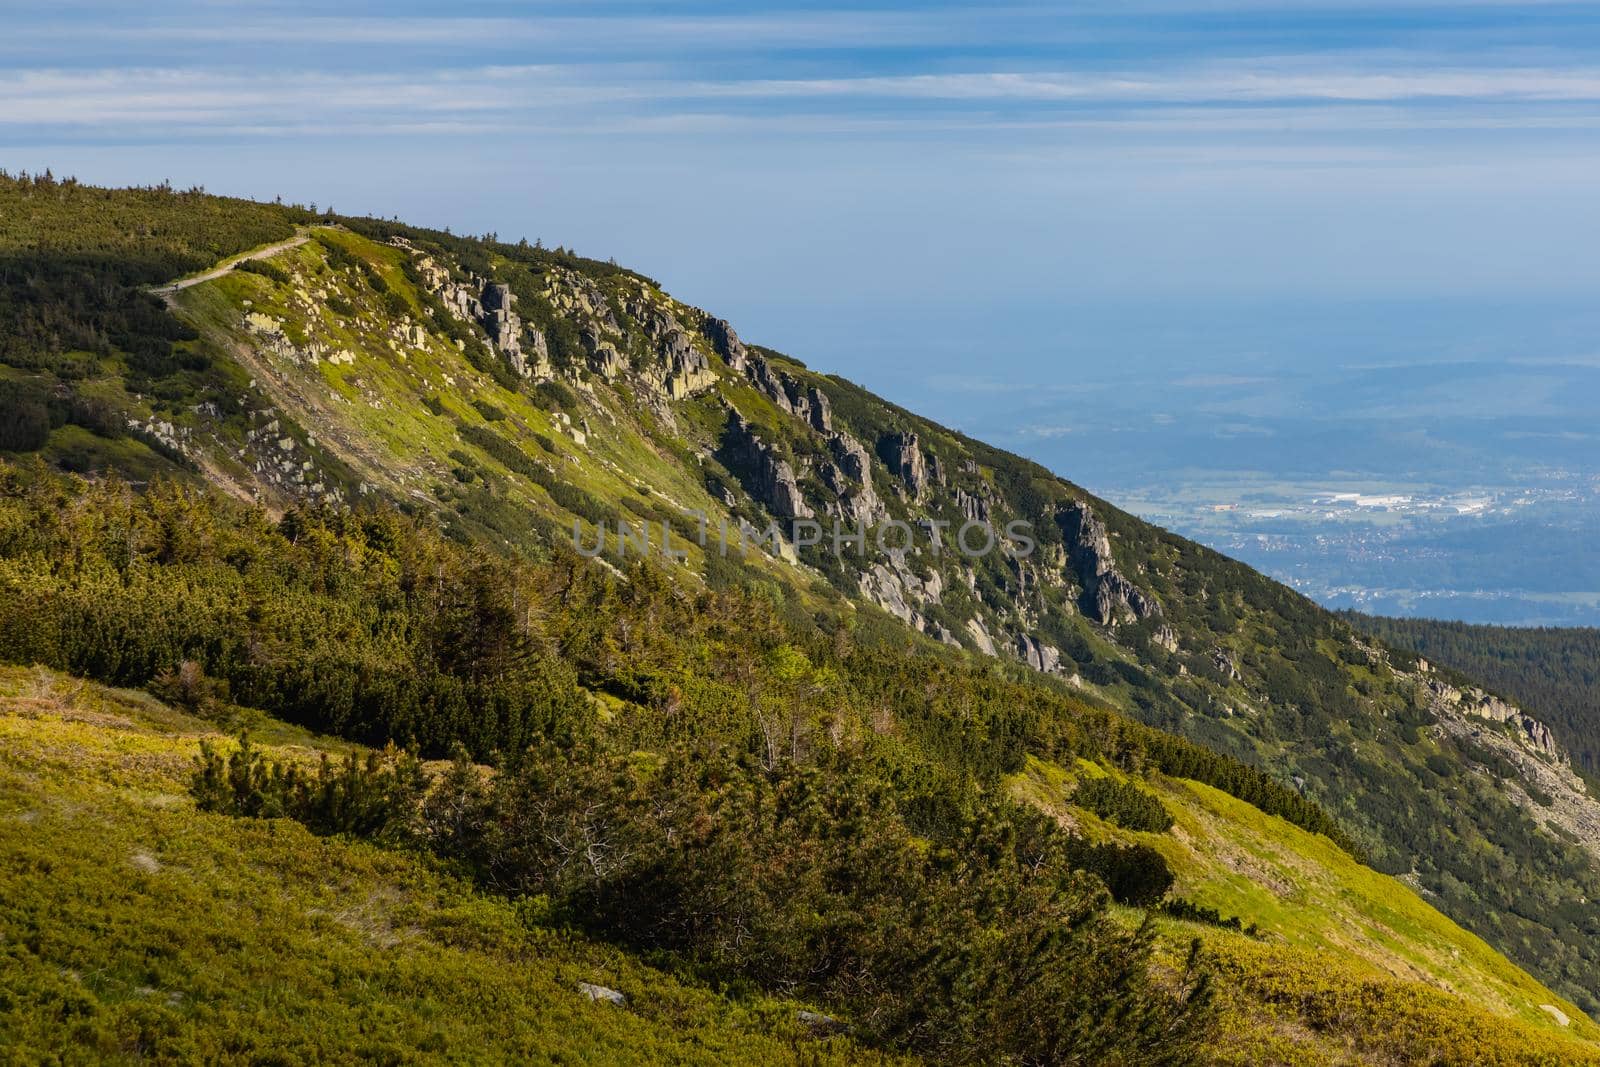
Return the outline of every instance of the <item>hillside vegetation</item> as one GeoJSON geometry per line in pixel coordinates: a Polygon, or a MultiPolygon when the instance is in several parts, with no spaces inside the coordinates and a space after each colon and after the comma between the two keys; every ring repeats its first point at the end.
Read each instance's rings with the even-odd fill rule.
{"type": "Polygon", "coordinates": [[[1600,772],[1600,630],[1585,628],[1516,628],[1436,620],[1374,617],[1349,612],[1345,617],[1359,629],[1396,647],[1453,670],[1459,678],[1476,680],[1532,712],[1553,731],[1580,770],[1592,776],[1600,772]]]}
{"type": "MultiPolygon", "coordinates": [[[[202,819],[181,792],[217,814],[294,817],[319,833],[437,859],[466,881],[454,891],[513,907],[519,921],[574,931],[664,965],[682,981],[808,998],[874,1046],[945,1059],[1247,1059],[1268,1035],[1284,1058],[1321,1062],[1337,1048],[1361,1059],[1438,1046],[1480,1063],[1586,1057],[1594,1029],[1582,1015],[1393,881],[1361,866],[1335,844],[1229,794],[1233,792],[1308,826],[1324,825],[1314,808],[1257,773],[1107,711],[960,663],[916,661],[842,628],[796,630],[746,593],[686,595],[648,567],[619,580],[575,558],[544,565],[478,557],[401,516],[289,513],[277,522],[202,492],[69,483],[42,472],[10,471],[0,513],[0,653],[114,681],[137,679],[209,721],[36,671],[11,674],[11,752],[85,777],[35,783],[17,810],[34,810],[42,796],[116,784],[103,809],[155,792],[167,818],[202,819]],[[348,748],[281,727],[242,703],[365,741],[405,735],[408,722],[438,724],[422,754],[457,750],[456,762],[420,766],[392,757],[342,763],[348,748]],[[145,772],[95,762],[97,747],[122,744],[149,757],[145,772]],[[1096,799],[1051,766],[1122,785],[1096,799]],[[1174,820],[1167,829],[1127,830],[1092,813],[1151,826],[1153,808],[1174,820]],[[1172,915],[1146,925],[1114,899],[1172,915]],[[221,731],[253,731],[248,759],[221,731]],[[194,767],[202,736],[212,736],[210,764],[194,767]],[[473,766],[467,744],[500,769],[473,766]],[[363,707],[405,716],[373,721],[363,707]],[[317,747],[335,761],[318,771],[317,747]]],[[[317,857],[280,875],[318,883],[317,857]]],[[[82,904],[45,893],[64,923],[82,904]]],[[[184,1015],[168,1028],[190,1037],[208,1028],[184,1015]]]]}
{"type": "Polygon", "coordinates": [[[854,1021],[856,1038],[880,1049],[945,1059],[1193,1058],[1225,1033],[1282,1024],[1284,1047],[1326,1056],[1340,1033],[1351,1056],[1415,1058],[1369,1016],[1370,1048],[1356,1038],[1356,1003],[1419,1004],[1411,1036],[1465,1049],[1484,1018],[1520,1020],[1491,1055],[1518,1057],[1584,1032],[1600,986],[1600,808],[1541,723],[1459,679],[1451,683],[1250,569],[1137,520],[1033,464],[971,440],[737,335],[730,324],[672,299],[651,278],[560,250],[160,189],[108,191],[52,180],[0,178],[0,254],[9,327],[0,374],[4,512],[0,517],[0,656],[122,686],[150,686],[198,712],[240,704],[345,741],[494,766],[493,784],[462,797],[473,817],[457,836],[416,831],[423,791],[384,778],[367,815],[330,814],[313,788],[260,765],[240,797],[205,802],[250,817],[277,812],[443,862],[487,897],[543,901],[561,923],[716,987],[806,998],[854,1021]],[[604,810],[631,861],[566,867],[494,834],[604,810]],[[965,553],[935,535],[1024,522],[1030,550],[965,553]],[[1231,877],[1179,847],[1199,822],[1235,844],[1231,877]],[[151,288],[298,234],[305,239],[181,289],[151,288]],[[1322,844],[1277,868],[1278,829],[1245,831],[1255,813],[1322,844]],[[1425,906],[1399,880],[1555,990],[1548,993],[1425,906]],[[836,545],[820,530],[898,525],[904,536],[836,545]],[[1233,947],[1191,960],[1176,923],[1233,947]],[[725,860],[711,876],[682,849],[692,835],[725,860]],[[648,563],[618,537],[619,524],[653,531],[648,563]],[[769,852],[732,831],[748,822],[786,844],[769,852]],[[1253,1024],[1235,997],[1249,987],[1269,1010],[1253,1024]],[[1040,1019],[1033,996],[1077,1007],[1040,1019]],[[1127,906],[1160,910],[1155,927],[1130,920],[1127,906]],[[738,898],[751,908],[733,919],[713,903],[738,898]],[[1232,968],[1277,979],[1223,981],[1232,968]]]}
{"type": "MultiPolygon", "coordinates": [[[[196,811],[187,793],[199,740],[220,739],[214,726],[134,693],[106,689],[48,672],[10,669],[0,675],[0,1059],[18,1063],[189,1062],[357,1062],[855,1063],[881,1061],[843,1036],[816,1036],[796,1017],[797,1005],[753,997],[730,999],[676,979],[611,948],[534,921],[527,904],[477,894],[462,880],[410,856],[352,841],[315,837],[292,822],[241,820],[196,811]],[[626,1009],[589,1001],[577,987],[582,981],[617,989],[629,997],[626,1009]]],[[[304,760],[341,747],[255,717],[257,737],[278,758],[304,760]]]]}

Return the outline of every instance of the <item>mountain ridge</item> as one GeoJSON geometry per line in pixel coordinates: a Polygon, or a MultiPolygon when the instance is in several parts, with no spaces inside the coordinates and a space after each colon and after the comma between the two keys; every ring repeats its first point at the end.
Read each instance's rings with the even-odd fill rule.
{"type": "MultiPolygon", "coordinates": [[[[792,625],[815,631],[834,617],[876,634],[903,628],[921,656],[969,659],[1089,704],[1118,710],[1249,763],[1337,818],[1352,850],[1422,890],[1442,909],[1592,1013],[1600,980],[1593,911],[1600,840],[1582,830],[1598,807],[1580,777],[1560,774],[1566,755],[1513,715],[1477,715],[1487,701],[1451,699],[1425,673],[1297,594],[1209,550],[1146,525],[1030,462],[984,445],[739,336],[730,323],[672,300],[648,277],[567,253],[356,219],[160,190],[124,193],[8,179],[3,189],[8,285],[28,259],[59,310],[7,347],[8,384],[28,422],[6,440],[68,469],[198,475],[283,514],[379,499],[434,518],[457,540],[540,558],[618,524],[665,523],[686,550],[682,561],[655,559],[687,586],[764,596],[792,625]],[[858,557],[790,539],[741,558],[701,543],[687,510],[739,531],[798,521],[901,523],[923,534],[912,551],[867,544],[858,557]],[[105,309],[79,300],[82,272],[117,270],[119,281],[153,289],[259,246],[291,240],[298,226],[308,240],[161,296],[182,328],[146,318],[130,296],[105,309]],[[931,554],[927,531],[1030,521],[1037,549],[1026,556],[931,554]],[[111,204],[111,221],[51,220],[100,200],[111,204]],[[193,219],[230,218],[238,233],[220,242],[193,219]],[[162,225],[122,225],[118,213],[134,203],[162,225]]],[[[601,558],[626,571],[627,552],[612,547],[601,558]]]]}

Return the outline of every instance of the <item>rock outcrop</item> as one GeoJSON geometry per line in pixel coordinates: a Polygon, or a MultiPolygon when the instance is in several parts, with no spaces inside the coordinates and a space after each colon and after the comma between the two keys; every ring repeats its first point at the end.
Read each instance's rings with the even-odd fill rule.
{"type": "Polygon", "coordinates": [[[520,340],[522,321],[513,309],[515,298],[507,284],[489,282],[484,285],[479,301],[481,312],[478,320],[493,346],[507,361],[515,373],[523,377],[529,376],[530,371],[523,353],[520,340]]]}
{"type": "Polygon", "coordinates": [[[921,496],[928,486],[929,478],[927,463],[916,432],[898,432],[884,435],[878,442],[878,454],[893,475],[902,480],[914,498],[921,496]]]}
{"type": "Polygon", "coordinates": [[[717,352],[734,372],[744,374],[747,370],[749,353],[733,328],[726,320],[707,316],[704,326],[704,331],[717,352]]]}
{"type": "Polygon", "coordinates": [[[815,513],[806,501],[790,464],[771,446],[762,439],[742,416],[733,412],[725,437],[724,449],[735,470],[744,474],[747,491],[779,518],[813,518],[815,513]]]}
{"type": "Polygon", "coordinates": [[[1026,634],[1019,634],[1016,639],[1016,653],[1030,667],[1040,672],[1053,673],[1059,671],[1061,662],[1061,652],[1052,646],[1041,642],[1034,636],[1026,634]]]}
{"type": "Polygon", "coordinates": [[[931,603],[937,603],[944,590],[944,579],[937,570],[932,570],[927,578],[921,577],[907,565],[904,551],[888,552],[888,560],[874,563],[862,573],[859,579],[859,588],[865,597],[920,632],[926,632],[927,623],[920,609],[931,603]]]}
{"type": "Polygon", "coordinates": [[[1087,617],[1103,626],[1113,626],[1151,617],[1159,613],[1159,604],[1117,569],[1106,527],[1086,502],[1075,502],[1058,513],[1057,517],[1068,551],[1068,557],[1082,588],[1081,607],[1087,617]]]}
{"type": "Polygon", "coordinates": [[[1543,723],[1522,710],[1480,689],[1472,688],[1464,691],[1434,677],[1428,677],[1424,683],[1432,695],[1431,702],[1436,712],[1462,714],[1510,725],[1529,748],[1552,758],[1559,757],[1559,748],[1549,728],[1543,723]]]}
{"type": "Polygon", "coordinates": [[[838,516],[862,528],[872,525],[887,513],[873,486],[871,472],[871,460],[864,446],[849,434],[842,431],[837,431],[829,436],[829,448],[836,463],[822,465],[818,471],[824,481],[839,497],[838,516]]]}

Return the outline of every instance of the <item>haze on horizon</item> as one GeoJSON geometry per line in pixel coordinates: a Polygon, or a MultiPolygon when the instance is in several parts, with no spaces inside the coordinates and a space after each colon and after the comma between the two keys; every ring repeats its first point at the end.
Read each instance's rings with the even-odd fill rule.
{"type": "Polygon", "coordinates": [[[1145,0],[1056,4],[883,3],[867,9],[789,3],[491,3],[463,16],[411,1],[348,4],[331,17],[314,5],[185,0],[156,7],[26,1],[10,5],[0,51],[0,165],[115,185],[162,181],[545,242],[624,262],[735,322],[743,333],[1126,500],[1151,482],[1238,469],[1284,481],[1323,470],[1402,480],[1434,471],[1440,491],[1492,484],[1507,468],[1551,467],[1583,478],[1600,471],[1600,442],[1585,429],[1600,399],[1600,202],[1600,8],[1580,2],[1145,0]],[[1425,448],[1388,447],[1392,427],[1423,435],[1425,448]]]}

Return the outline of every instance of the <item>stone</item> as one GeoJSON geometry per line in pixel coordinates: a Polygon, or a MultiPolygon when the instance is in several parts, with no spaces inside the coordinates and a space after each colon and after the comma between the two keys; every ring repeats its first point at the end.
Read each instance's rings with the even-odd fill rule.
{"type": "Polygon", "coordinates": [[[836,431],[829,438],[829,447],[836,461],[838,473],[848,480],[826,482],[840,497],[840,516],[861,528],[872,525],[887,512],[873,488],[870,457],[862,443],[843,431],[836,431]]]}
{"type": "Polygon", "coordinates": [[[1083,591],[1080,606],[1087,617],[1103,626],[1110,627],[1159,615],[1159,606],[1156,601],[1123,575],[1116,566],[1107,529],[1086,502],[1073,502],[1056,515],[1068,550],[1068,558],[1076,573],[1083,591]]]}
{"type": "Polygon", "coordinates": [[[843,1032],[847,1027],[840,1020],[828,1015],[803,1009],[796,1012],[796,1019],[814,1035],[821,1036],[843,1032]]]}
{"type": "Polygon", "coordinates": [[[831,402],[825,393],[813,385],[808,392],[810,412],[810,421],[813,427],[820,432],[827,433],[832,432],[831,402]]]}
{"type": "Polygon", "coordinates": [[[1036,637],[1026,634],[1019,634],[1016,640],[1017,655],[1032,669],[1046,673],[1054,673],[1060,668],[1061,657],[1059,650],[1050,645],[1040,642],[1036,637]]]}
{"type": "Polygon", "coordinates": [[[1232,681],[1240,680],[1241,674],[1231,655],[1224,649],[1220,647],[1213,649],[1210,655],[1211,662],[1216,669],[1228,679],[1232,681]]]}
{"type": "Polygon", "coordinates": [[[1177,634],[1170,625],[1162,624],[1157,628],[1152,636],[1153,643],[1172,653],[1178,652],[1179,640],[1177,634]]]}
{"type": "Polygon", "coordinates": [[[955,495],[957,507],[967,521],[984,522],[989,521],[989,508],[985,499],[977,494],[970,493],[964,489],[958,488],[955,495]]]}
{"type": "Polygon", "coordinates": [[[775,515],[781,518],[813,518],[815,513],[805,500],[791,466],[774,448],[763,441],[737,412],[733,412],[725,437],[724,448],[733,465],[747,474],[746,488],[775,515]]]}
{"type": "Polygon", "coordinates": [[[610,988],[586,982],[579,982],[577,988],[580,993],[592,1002],[605,1003],[618,1007],[627,1007],[627,998],[623,993],[610,988]]]}
{"type": "Polygon", "coordinates": [[[918,436],[915,432],[886,433],[878,442],[878,454],[893,474],[904,482],[914,498],[919,497],[927,487],[929,478],[925,457],[920,447],[918,436]]]}
{"type": "Polygon", "coordinates": [[[982,621],[973,616],[966,621],[965,627],[969,635],[980,650],[985,654],[992,657],[997,655],[995,646],[982,621]]]}
{"type": "Polygon", "coordinates": [[[746,372],[749,354],[731,325],[726,320],[717,318],[708,318],[705,324],[704,331],[718,353],[733,371],[741,374],[746,372]]]}

